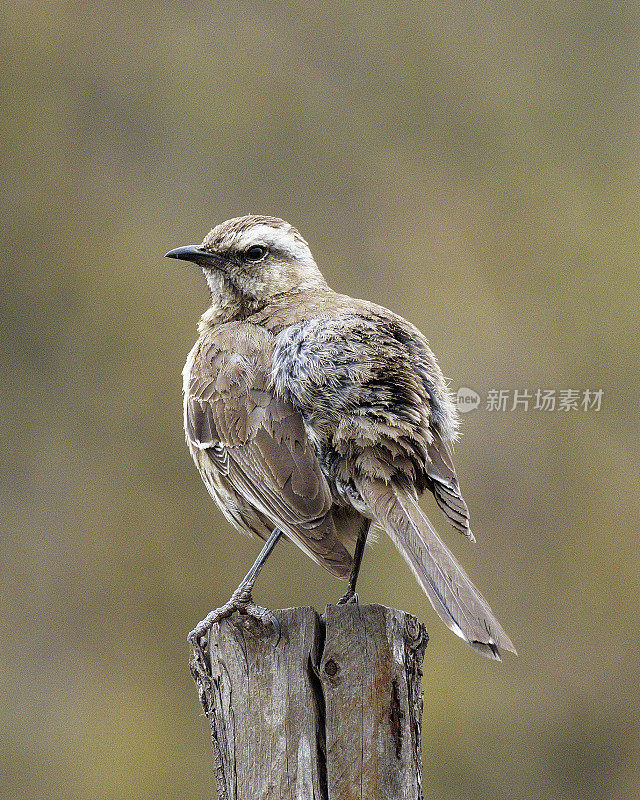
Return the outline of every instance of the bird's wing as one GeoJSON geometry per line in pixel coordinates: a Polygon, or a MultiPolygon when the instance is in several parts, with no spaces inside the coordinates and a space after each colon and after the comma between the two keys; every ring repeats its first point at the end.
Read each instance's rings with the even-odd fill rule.
{"type": "Polygon", "coordinates": [[[468,508],[461,494],[455,469],[452,459],[451,445],[442,439],[437,429],[431,428],[431,441],[427,446],[428,461],[426,471],[431,483],[431,488],[437,503],[454,528],[475,542],[475,538],[469,527],[469,513],[468,508]]]}
{"type": "Polygon", "coordinates": [[[220,327],[204,337],[194,360],[186,388],[185,425],[187,436],[193,446],[207,454],[212,468],[217,470],[249,504],[279,528],[315,560],[335,575],[343,577],[349,573],[353,560],[336,535],[331,509],[332,503],[331,493],[307,434],[302,416],[290,403],[275,395],[271,388],[270,373],[274,337],[264,329],[248,323],[231,323],[220,327]]]}

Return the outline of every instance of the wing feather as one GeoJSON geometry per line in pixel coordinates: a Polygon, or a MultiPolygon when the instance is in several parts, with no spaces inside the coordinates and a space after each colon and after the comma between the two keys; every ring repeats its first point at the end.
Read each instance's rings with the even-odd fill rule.
{"type": "Polygon", "coordinates": [[[270,386],[270,368],[274,337],[262,328],[246,323],[231,323],[215,329],[203,342],[194,360],[186,389],[185,430],[191,446],[209,457],[203,469],[215,469],[250,506],[256,509],[332,573],[343,577],[349,573],[352,559],[336,534],[332,512],[332,496],[307,433],[302,416],[289,402],[276,395],[270,386]]]}
{"type": "Polygon", "coordinates": [[[427,446],[427,475],[431,483],[431,488],[438,505],[455,529],[475,542],[475,538],[470,529],[468,508],[461,494],[449,444],[442,439],[437,429],[433,426],[430,430],[432,439],[427,446]]]}

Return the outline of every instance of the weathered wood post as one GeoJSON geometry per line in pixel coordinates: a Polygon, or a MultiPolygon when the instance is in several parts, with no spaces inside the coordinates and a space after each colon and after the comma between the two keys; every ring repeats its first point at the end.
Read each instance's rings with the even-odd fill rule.
{"type": "Polygon", "coordinates": [[[202,668],[192,670],[211,729],[218,800],[421,800],[420,724],[422,711],[421,666],[428,637],[423,625],[404,612],[377,605],[328,605],[322,618],[313,608],[294,608],[274,612],[281,625],[280,641],[274,629],[237,614],[213,626],[202,668]]]}

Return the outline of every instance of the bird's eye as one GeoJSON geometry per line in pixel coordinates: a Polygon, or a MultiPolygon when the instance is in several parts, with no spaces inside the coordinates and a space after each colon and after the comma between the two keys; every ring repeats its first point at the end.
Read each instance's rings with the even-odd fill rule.
{"type": "Polygon", "coordinates": [[[268,248],[260,245],[253,245],[247,249],[244,253],[246,260],[252,262],[257,262],[261,260],[266,256],[268,252],[268,248]]]}

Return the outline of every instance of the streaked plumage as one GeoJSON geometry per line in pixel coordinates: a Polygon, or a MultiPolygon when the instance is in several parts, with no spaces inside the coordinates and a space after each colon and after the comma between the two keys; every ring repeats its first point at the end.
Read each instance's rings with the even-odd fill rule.
{"type": "Polygon", "coordinates": [[[212,303],[201,319],[199,339],[188,358],[184,372],[185,424],[188,446],[209,491],[233,526],[266,539],[277,528],[332,574],[347,578],[354,562],[344,543],[357,536],[367,518],[380,524],[392,538],[445,624],[483,654],[499,658],[499,649],[515,649],[483,599],[418,506],[417,497],[428,488],[454,528],[472,538],[468,511],[460,491],[450,449],[458,428],[455,407],[437,363],[422,333],[401,317],[375,304],[335,293],[327,286],[303,238],[290,225],[276,218],[249,216],[227,221],[210,232],[200,247],[179,248],[168,255],[201,263],[212,294],[212,303]]]}

